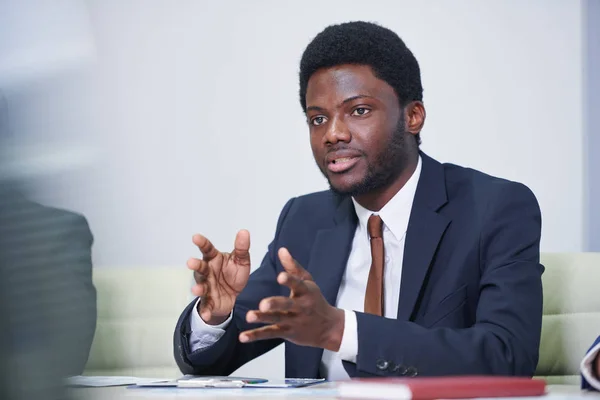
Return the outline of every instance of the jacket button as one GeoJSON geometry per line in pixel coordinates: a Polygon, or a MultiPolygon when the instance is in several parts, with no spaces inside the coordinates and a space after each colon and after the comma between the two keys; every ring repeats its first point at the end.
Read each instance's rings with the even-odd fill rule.
{"type": "Polygon", "coordinates": [[[411,366],[406,369],[406,376],[413,377],[418,375],[418,372],[416,368],[411,366]]]}
{"type": "Polygon", "coordinates": [[[381,359],[379,360],[377,360],[376,365],[377,369],[381,370],[382,371],[387,370],[389,366],[389,362],[385,360],[381,359]]]}
{"type": "Polygon", "coordinates": [[[406,375],[407,369],[404,365],[396,365],[393,370],[393,372],[394,372],[401,376],[406,375]]]}

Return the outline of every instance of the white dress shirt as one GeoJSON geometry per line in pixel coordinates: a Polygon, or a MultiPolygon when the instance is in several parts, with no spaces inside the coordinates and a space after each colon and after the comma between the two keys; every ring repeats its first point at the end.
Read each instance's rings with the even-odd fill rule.
{"type": "MultiPolygon", "coordinates": [[[[367,221],[371,214],[378,214],[383,220],[383,237],[385,253],[384,270],[384,317],[396,320],[398,307],[406,233],[422,165],[420,156],[415,172],[400,191],[378,212],[369,211],[353,200],[358,222],[353,240],[352,247],[338,293],[336,306],[345,311],[345,327],[339,352],[324,350],[320,369],[321,375],[329,380],[341,380],[350,378],[342,365],[342,360],[356,362],[358,351],[358,339],[356,315],[353,311],[363,312],[366,287],[371,264],[371,254],[370,241],[367,229],[367,221]]],[[[212,345],[224,334],[224,330],[232,319],[232,314],[222,325],[210,326],[202,320],[197,312],[192,312],[190,344],[192,352],[212,345]]]]}
{"type": "MultiPolygon", "coordinates": [[[[596,357],[600,357],[600,343],[599,343],[591,349],[586,355],[582,361],[580,366],[582,374],[587,382],[596,390],[600,391],[600,379],[594,376],[592,372],[593,372],[592,363],[596,361],[596,357]]],[[[596,372],[600,374],[600,370],[596,372]]]]}

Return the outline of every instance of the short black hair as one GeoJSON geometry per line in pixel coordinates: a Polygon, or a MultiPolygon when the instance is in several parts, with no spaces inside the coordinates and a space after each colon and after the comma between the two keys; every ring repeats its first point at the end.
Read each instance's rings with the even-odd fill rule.
{"type": "MultiPolygon", "coordinates": [[[[401,108],[412,101],[423,101],[423,91],[419,65],[413,54],[398,35],[394,32],[377,24],[363,21],[355,21],[328,26],[309,43],[302,56],[300,64],[300,103],[306,114],[306,92],[309,79],[318,69],[331,67],[344,64],[352,64],[367,65],[371,67],[375,76],[389,84],[396,91],[401,108]]],[[[420,135],[416,135],[417,143],[420,144],[420,135]]]]}

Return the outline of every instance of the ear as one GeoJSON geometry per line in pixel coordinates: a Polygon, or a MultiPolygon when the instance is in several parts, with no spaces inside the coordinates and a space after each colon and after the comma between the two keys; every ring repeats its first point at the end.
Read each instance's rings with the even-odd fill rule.
{"type": "Polygon", "coordinates": [[[419,134],[423,127],[425,122],[426,114],[425,107],[421,101],[412,101],[405,106],[405,113],[406,127],[407,131],[413,135],[419,134]]]}

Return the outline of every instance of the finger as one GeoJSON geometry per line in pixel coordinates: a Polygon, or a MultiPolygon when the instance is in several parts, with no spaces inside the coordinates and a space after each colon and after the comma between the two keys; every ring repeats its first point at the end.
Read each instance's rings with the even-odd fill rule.
{"type": "Polygon", "coordinates": [[[287,286],[295,295],[299,295],[306,294],[309,290],[305,280],[299,278],[286,272],[281,272],[277,278],[278,283],[282,285],[287,286]]]}
{"type": "Polygon", "coordinates": [[[188,269],[199,272],[199,273],[206,274],[207,272],[208,267],[208,263],[207,261],[196,258],[191,258],[187,260],[186,264],[188,268],[188,269]]]}
{"type": "Polygon", "coordinates": [[[246,321],[249,323],[277,324],[280,323],[289,323],[290,319],[294,318],[295,314],[289,312],[281,311],[264,312],[256,311],[249,311],[246,315],[246,321]]]}
{"type": "Polygon", "coordinates": [[[208,295],[209,293],[209,288],[208,283],[198,283],[194,285],[193,285],[191,289],[193,295],[197,297],[204,297],[208,295]]]}
{"type": "Polygon", "coordinates": [[[278,255],[283,267],[284,267],[285,271],[302,279],[313,280],[311,274],[302,267],[291,255],[287,248],[281,247],[278,252],[278,255]]]}
{"type": "Polygon", "coordinates": [[[272,312],[277,311],[284,312],[295,311],[295,303],[293,299],[289,297],[276,296],[263,299],[259,304],[259,311],[264,312],[272,312]]]}
{"type": "Polygon", "coordinates": [[[187,267],[192,270],[193,270],[193,274],[196,285],[193,285],[191,289],[192,293],[196,296],[204,296],[208,291],[208,276],[210,272],[208,264],[206,261],[194,258],[190,258],[187,262],[187,267]]]}
{"type": "Polygon", "coordinates": [[[284,338],[290,332],[290,328],[286,326],[274,325],[270,325],[247,331],[241,333],[239,337],[240,342],[245,343],[254,341],[261,340],[276,338],[284,338]]]}
{"type": "Polygon", "coordinates": [[[195,280],[197,284],[203,284],[207,282],[208,280],[208,271],[205,271],[205,273],[201,273],[197,271],[194,271],[193,275],[195,280]]]}
{"type": "Polygon", "coordinates": [[[196,283],[200,284],[205,283],[208,279],[209,274],[210,276],[210,268],[207,261],[191,258],[187,261],[187,265],[189,269],[193,270],[193,275],[196,283]]]}
{"type": "Polygon", "coordinates": [[[199,248],[202,253],[204,260],[209,260],[216,257],[219,253],[212,243],[205,237],[199,234],[195,234],[192,239],[193,243],[199,248]]]}
{"type": "Polygon", "coordinates": [[[240,230],[237,234],[235,239],[233,255],[236,262],[242,264],[250,264],[250,255],[249,251],[250,245],[250,233],[246,230],[240,230]]]}

